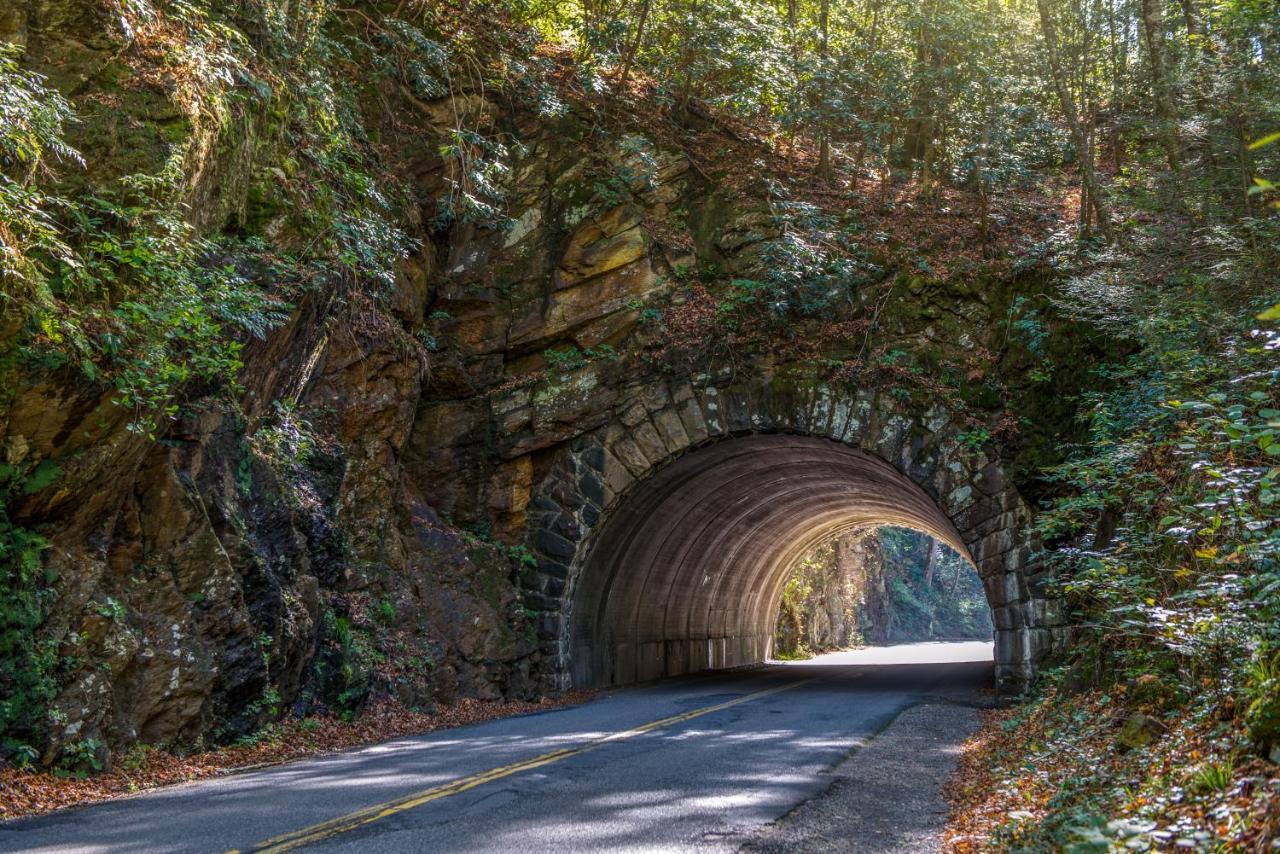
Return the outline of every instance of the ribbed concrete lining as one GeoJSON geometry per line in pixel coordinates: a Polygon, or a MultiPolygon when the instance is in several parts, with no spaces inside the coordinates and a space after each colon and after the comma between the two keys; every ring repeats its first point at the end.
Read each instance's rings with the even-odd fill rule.
{"type": "Polygon", "coordinates": [[[655,473],[626,497],[592,543],[574,595],[572,632],[574,683],[580,686],[618,684],[758,661],[769,655],[781,590],[790,567],[812,547],[842,532],[886,525],[909,527],[929,534],[968,556],[964,541],[929,496],[886,462],[836,441],[791,435],[758,435],[723,441],[690,453],[655,473]]]}

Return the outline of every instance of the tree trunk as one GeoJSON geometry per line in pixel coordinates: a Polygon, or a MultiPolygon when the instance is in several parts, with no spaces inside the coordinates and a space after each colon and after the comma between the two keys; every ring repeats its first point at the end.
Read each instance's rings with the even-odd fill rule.
{"type": "Polygon", "coordinates": [[[1203,38],[1205,34],[1203,19],[1197,6],[1195,0],[1180,0],[1189,37],[1194,40],[1203,38]]]}
{"type": "Polygon", "coordinates": [[[1159,135],[1171,170],[1178,174],[1181,170],[1181,146],[1177,132],[1177,117],[1164,64],[1164,33],[1163,16],[1156,0],[1142,0],[1141,13],[1143,30],[1146,38],[1149,69],[1152,82],[1159,135]]]}
{"type": "Polygon", "coordinates": [[[830,0],[821,0],[819,19],[820,39],[819,49],[823,76],[820,113],[822,125],[820,130],[818,176],[825,180],[829,180],[833,174],[831,159],[829,117],[827,110],[829,78],[828,70],[829,48],[829,22],[830,0]]]}
{"type": "Polygon", "coordinates": [[[1097,180],[1094,169],[1092,142],[1083,125],[1075,99],[1069,88],[1065,71],[1061,59],[1056,27],[1052,15],[1050,0],[1036,0],[1054,84],[1080,159],[1082,194],[1088,198],[1097,216],[1098,229],[1104,239],[1109,243],[1113,241],[1113,235],[1108,208],[1097,186],[1097,180]]]}
{"type": "Polygon", "coordinates": [[[639,47],[642,41],[651,6],[651,0],[642,0],[642,6],[637,25],[635,37],[631,41],[627,47],[620,77],[615,88],[615,93],[621,93],[625,88],[630,70],[639,47]]]}
{"type": "Polygon", "coordinates": [[[926,589],[933,587],[934,576],[941,550],[941,544],[936,540],[930,540],[925,566],[924,581],[924,585],[926,589]]]}

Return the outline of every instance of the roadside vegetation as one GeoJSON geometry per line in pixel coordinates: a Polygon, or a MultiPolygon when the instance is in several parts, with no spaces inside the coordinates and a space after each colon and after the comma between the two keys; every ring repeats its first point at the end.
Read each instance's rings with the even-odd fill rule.
{"type": "Polygon", "coordinates": [[[847,535],[819,546],[799,561],[783,588],[774,652],[780,659],[799,659],[829,651],[875,645],[938,640],[992,640],[993,632],[990,610],[978,572],[954,550],[927,536],[907,529],[890,527],[847,535]]]}
{"type": "MultiPolygon", "coordinates": [[[[571,97],[607,122],[658,135],[679,124],[751,143],[759,162],[727,162],[719,142],[699,151],[696,131],[678,141],[696,170],[723,183],[769,180],[771,216],[782,237],[763,243],[764,274],[731,279],[712,266],[677,270],[679,301],[634,307],[654,329],[654,361],[695,366],[764,340],[786,355],[812,353],[818,336],[863,344],[832,376],[891,389],[904,402],[946,397],[1004,412],[996,421],[966,425],[972,448],[1018,457],[1035,500],[1042,561],[1071,609],[1073,641],[1023,706],[994,716],[966,759],[971,776],[957,786],[954,844],[961,849],[1269,849],[1280,812],[1280,311],[1280,7],[1272,0],[1094,0],[993,3],[986,0],[519,0],[371,3],[92,0],[130,35],[102,70],[94,101],[76,97],[82,81],[58,68],[30,69],[18,44],[0,46],[0,408],[14,395],[15,377],[69,377],[115,402],[134,435],[159,442],[197,392],[233,399],[246,346],[282,325],[310,294],[345,303],[386,301],[412,242],[408,229],[513,228],[505,207],[516,140],[459,116],[440,155],[451,165],[436,209],[411,210],[362,83],[375,76],[418,104],[461,91],[497,91],[554,121],[571,97]],[[925,288],[929,281],[957,282],[1009,310],[1003,353],[974,351],[966,364],[926,365],[929,355],[866,347],[893,288],[925,288]],[[1012,394],[1053,407],[1068,389],[1086,388],[1079,421],[1048,438],[1025,434],[1012,394]],[[236,144],[251,184],[242,210],[221,212],[206,167],[236,144]],[[1043,276],[1045,299],[1015,302],[991,282],[1009,275],[1043,276]],[[1075,345],[1102,340],[1109,357],[1086,368],[1075,345]],[[117,122],[116,117],[157,114],[165,121],[117,122]]],[[[42,569],[46,540],[10,516],[10,506],[52,487],[63,473],[7,447],[0,465],[0,755],[8,765],[63,763],[70,775],[93,769],[99,747],[86,741],[40,756],[60,675],[80,661],[40,635],[57,582],[42,569]]],[[[620,200],[645,183],[650,140],[636,136],[630,172],[593,176],[593,193],[620,200]]],[[[443,344],[434,328],[401,337],[424,360],[443,344]]],[[[342,680],[339,693],[355,708],[368,697],[364,680],[342,680]]],[[[614,352],[548,356],[553,370],[614,352]]],[[[934,591],[911,577],[899,604],[934,591]]],[[[286,714],[265,694],[262,720],[286,714]]],[[[336,621],[328,645],[350,647],[336,621]]]]}

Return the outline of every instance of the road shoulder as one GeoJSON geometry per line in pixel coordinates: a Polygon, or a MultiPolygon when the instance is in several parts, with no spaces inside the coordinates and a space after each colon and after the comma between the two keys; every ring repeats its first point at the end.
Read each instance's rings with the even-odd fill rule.
{"type": "Polygon", "coordinates": [[[752,852],[805,852],[855,851],[864,854],[940,851],[949,811],[941,790],[955,770],[964,741],[979,728],[978,710],[973,705],[928,701],[910,707],[874,739],[857,750],[831,772],[835,780],[824,793],[804,803],[748,841],[741,850],[752,852]]]}

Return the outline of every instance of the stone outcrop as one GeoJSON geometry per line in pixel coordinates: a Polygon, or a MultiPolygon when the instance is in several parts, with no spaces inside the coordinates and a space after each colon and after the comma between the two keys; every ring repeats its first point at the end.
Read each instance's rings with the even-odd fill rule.
{"type": "MultiPolygon", "coordinates": [[[[52,463],[60,474],[51,486],[16,500],[9,515],[44,536],[52,605],[39,636],[58,661],[47,758],[76,739],[183,745],[249,731],[278,714],[357,704],[373,691],[419,706],[466,696],[525,696],[569,686],[575,663],[575,594],[602,558],[592,546],[649,482],[676,463],[753,436],[799,435],[878,461],[919,508],[881,507],[877,520],[922,525],[973,557],[994,607],[1002,682],[1011,690],[1025,684],[1038,657],[1063,637],[1055,604],[1044,600],[1026,529],[1030,514],[1006,459],[966,438],[966,424],[1000,418],[999,405],[967,413],[836,368],[871,348],[929,351],[930,363],[970,361],[978,350],[1000,351],[996,321],[1013,290],[1039,287],[1035,281],[1004,280],[981,292],[884,271],[874,330],[826,338],[817,355],[784,354],[781,340],[717,350],[697,364],[673,359],[656,311],[681,307],[681,272],[714,263],[721,277],[760,275],[763,248],[780,232],[764,179],[730,188],[693,166],[681,147],[650,143],[652,166],[637,178],[633,150],[579,109],[549,120],[473,93],[459,93],[464,114],[482,113],[524,143],[510,167],[507,223],[456,223],[444,231],[423,224],[445,190],[439,117],[454,112],[447,100],[413,105],[421,124],[387,130],[420,210],[407,217],[422,248],[403,264],[394,287],[376,299],[336,281],[322,280],[297,302],[287,323],[246,346],[238,389],[196,389],[157,441],[125,428],[133,415],[69,368],[46,372],[7,367],[0,442],[5,464],[25,470],[52,463]],[[633,177],[605,193],[600,173],[633,177]]],[[[714,641],[702,665],[739,663],[767,652],[767,641],[724,624],[716,635],[678,635],[686,653],[637,656],[633,677],[693,670],[692,641],[714,641]]],[[[93,90],[95,48],[46,40],[57,24],[45,21],[46,60],[62,50],[75,57],[59,81],[93,90]]],[[[226,162],[207,173],[227,195],[234,184],[226,162]]],[[[756,610],[767,618],[777,579],[771,574],[756,610]]],[[[199,210],[205,218],[244,204],[229,198],[199,210]]],[[[676,637],[644,638],[651,652],[676,637]]]]}

